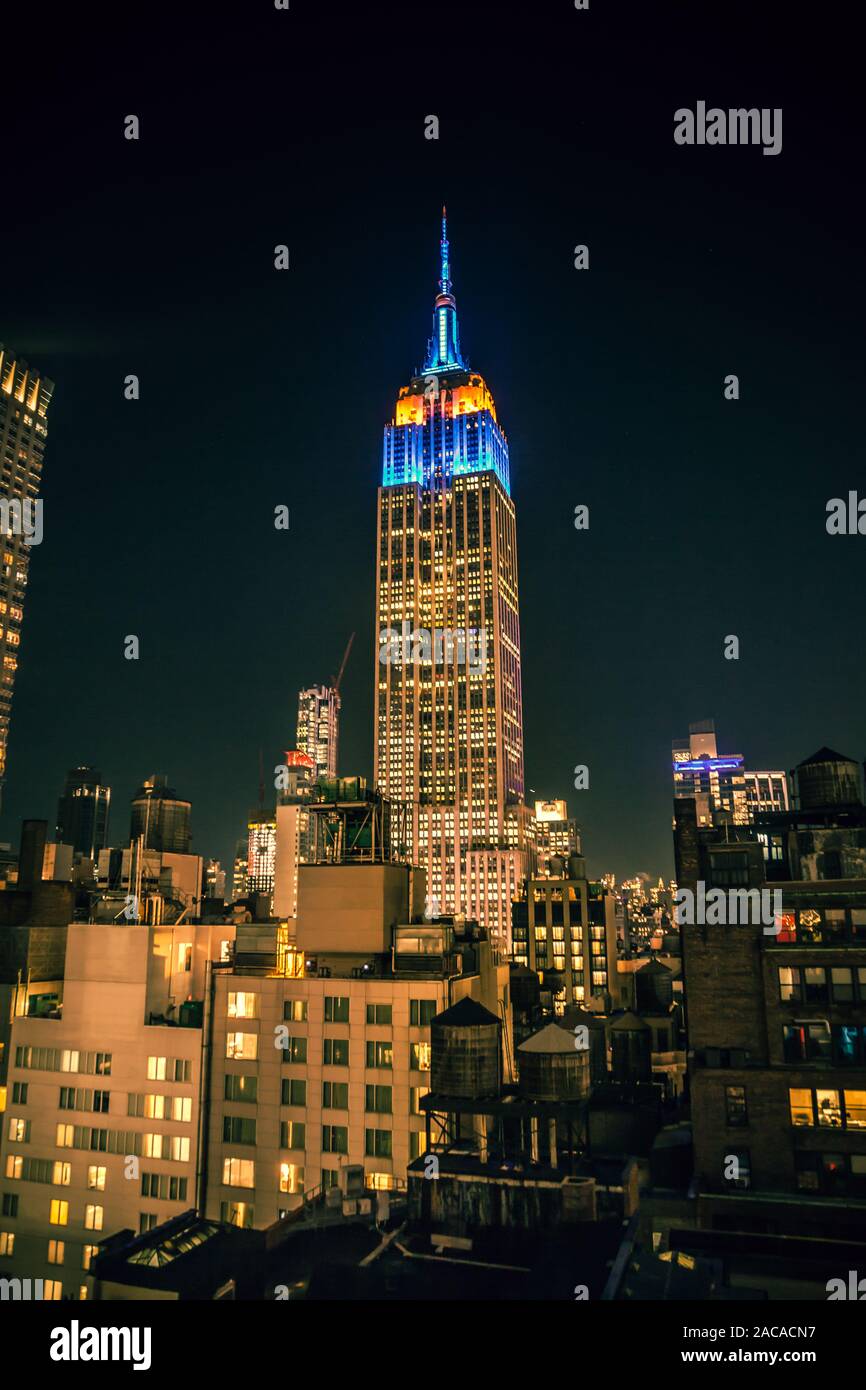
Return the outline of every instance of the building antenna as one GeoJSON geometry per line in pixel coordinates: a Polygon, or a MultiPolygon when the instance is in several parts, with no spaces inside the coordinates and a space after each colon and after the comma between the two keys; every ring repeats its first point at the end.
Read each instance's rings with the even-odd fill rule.
{"type": "Polygon", "coordinates": [[[263,752],[260,747],[259,752],[259,808],[262,812],[264,808],[264,783],[263,760],[263,752]]]}

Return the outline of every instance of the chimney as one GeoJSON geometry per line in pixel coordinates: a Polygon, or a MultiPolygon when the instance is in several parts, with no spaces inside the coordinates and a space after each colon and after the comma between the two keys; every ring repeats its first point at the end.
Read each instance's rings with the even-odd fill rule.
{"type": "Polygon", "coordinates": [[[22,825],[17,884],[18,889],[33,890],[41,883],[47,834],[47,820],[24,820],[22,825]]]}

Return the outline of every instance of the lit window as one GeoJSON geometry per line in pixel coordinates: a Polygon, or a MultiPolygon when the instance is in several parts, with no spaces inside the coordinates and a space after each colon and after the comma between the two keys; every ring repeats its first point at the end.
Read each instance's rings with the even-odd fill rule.
{"type": "Polygon", "coordinates": [[[48,1242],[48,1254],[47,1258],[49,1264],[62,1265],[64,1261],[65,1251],[65,1242],[61,1240],[51,1239],[48,1242]]]}
{"type": "Polygon", "coordinates": [[[223,1185],[239,1186],[252,1189],[255,1185],[255,1164],[253,1160],[238,1158],[226,1157],[223,1164],[223,1185]]]}
{"type": "Polygon", "coordinates": [[[64,1225],[68,1225],[68,1200],[53,1199],[50,1203],[49,1224],[64,1225]]]}
{"type": "Polygon", "coordinates": [[[244,1018],[253,1019],[258,1017],[258,995],[251,992],[228,992],[228,1018],[244,1018]]]}
{"type": "Polygon", "coordinates": [[[304,1189],[304,1167],[283,1161],[280,1165],[279,1189],[281,1193],[301,1194],[304,1189]]]}
{"type": "Polygon", "coordinates": [[[431,1045],[425,1042],[423,1043],[415,1043],[411,1045],[411,1060],[410,1064],[412,1069],[422,1071],[429,1071],[431,1063],[431,1045]]]}
{"type": "Polygon", "coordinates": [[[257,1056],[258,1035],[253,1033],[234,1032],[227,1034],[226,1043],[226,1059],[256,1060],[257,1056]]]}
{"type": "Polygon", "coordinates": [[[104,1209],[101,1205],[87,1204],[85,1208],[85,1228],[89,1230],[102,1230],[103,1226],[104,1213],[104,1209]]]}

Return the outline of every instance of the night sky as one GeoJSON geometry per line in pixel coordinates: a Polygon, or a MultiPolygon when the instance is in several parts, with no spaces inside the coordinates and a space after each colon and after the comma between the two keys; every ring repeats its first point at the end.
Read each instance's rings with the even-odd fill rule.
{"type": "Polygon", "coordinates": [[[271,799],[274,765],[294,742],[298,688],[333,677],[350,632],[358,633],[344,681],[340,772],[371,775],[376,501],[383,427],[426,346],[436,285],[440,204],[446,202],[463,351],[491,386],[509,442],[519,544],[526,782],[538,797],[564,796],[581,825],[591,873],[672,873],[670,743],[694,720],[715,717],[722,752],[742,751],[750,767],[788,768],[823,744],[864,757],[864,537],[828,537],[826,501],[866,485],[862,456],[862,87],[841,7],[763,6],[728,4],[694,17],[694,4],[534,3],[509,18],[503,5],[371,6],[241,0],[235,6],[119,7],[101,22],[50,4],[21,17],[21,39],[4,28],[4,195],[0,215],[0,339],[56,381],[44,470],[45,542],[32,555],[0,836],[17,844],[21,817],[53,817],[66,768],[92,761],[113,788],[112,842],[128,835],[128,800],[145,775],[160,771],[193,805],[194,850],[227,861],[258,791],[260,748],[271,799]],[[682,148],[673,144],[674,110],[696,105],[783,107],[783,150],[774,158],[753,147],[682,148]],[[572,767],[589,765],[590,790],[574,792],[572,767]],[[123,400],[126,374],[140,375],[141,400],[123,400]],[[141,140],[122,138],[126,114],[140,115],[141,140]],[[589,244],[590,271],[573,269],[575,244],[589,244]],[[276,244],[289,244],[291,270],[272,268],[276,244]],[[740,661],[723,659],[725,635],[740,636],[740,661]],[[123,638],[140,636],[141,660],[124,660],[123,638]],[[723,399],[726,374],[739,375],[740,401],[723,399]],[[590,506],[590,530],[574,531],[576,504],[590,506]],[[273,529],[278,503],[291,510],[290,532],[273,529]],[[439,115],[440,140],[424,140],[424,117],[439,115]]]}

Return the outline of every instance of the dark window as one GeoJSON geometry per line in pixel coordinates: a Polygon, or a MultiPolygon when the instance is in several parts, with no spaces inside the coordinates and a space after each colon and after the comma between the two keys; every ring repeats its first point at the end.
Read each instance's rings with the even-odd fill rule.
{"type": "Polygon", "coordinates": [[[283,1079],[281,1089],[281,1104],[287,1105],[306,1106],[306,1080],[283,1079]]]}
{"type": "Polygon", "coordinates": [[[365,1129],[365,1153],[369,1156],[390,1158],[392,1154],[392,1137],[391,1130],[365,1129]]]}
{"type": "Polygon", "coordinates": [[[307,1061],[307,1038],[302,1036],[289,1037],[284,1041],[282,1052],[282,1061],[289,1063],[301,1064],[307,1061]]]}
{"type": "Polygon", "coordinates": [[[257,1077],[253,1075],[235,1074],[225,1074],[225,1099],[231,1101],[253,1103],[257,1102],[257,1077]]]}
{"type": "Polygon", "coordinates": [[[837,1003],[853,1002],[854,998],[853,973],[851,968],[841,967],[831,967],[830,971],[833,1001],[837,1003]]]}
{"type": "Polygon", "coordinates": [[[390,1069],[392,1065],[392,1042],[368,1041],[366,1045],[366,1067],[373,1069],[390,1069]]]}
{"type": "MultiPolygon", "coordinates": [[[[411,999],[410,1004],[410,1026],[429,1026],[437,1011],[437,1004],[435,1000],[420,999],[411,999]]],[[[522,939],[526,939],[526,930],[525,927],[522,931],[522,939]]]]}
{"type": "Polygon", "coordinates": [[[821,967],[806,967],[802,970],[804,993],[804,1003],[827,1003],[829,999],[826,969],[821,967]]]}
{"type": "Polygon", "coordinates": [[[325,1124],[322,1127],[322,1152],[347,1154],[348,1150],[348,1127],[325,1124]]]}
{"type": "Polygon", "coordinates": [[[323,1065],[347,1066],[349,1061],[349,1045],[347,1039],[325,1038],[323,1042],[323,1065]]]}
{"type": "Polygon", "coordinates": [[[365,1089],[365,1108],[368,1113],[392,1113],[392,1088],[389,1086],[367,1085],[365,1089]]]}
{"type": "Polygon", "coordinates": [[[223,1131],[223,1138],[224,1142],[252,1145],[256,1145],[256,1120],[237,1116],[224,1116],[223,1131]]]}
{"type": "Polygon", "coordinates": [[[349,996],[325,996],[324,1003],[324,1022],[349,1022],[349,996]]]}

